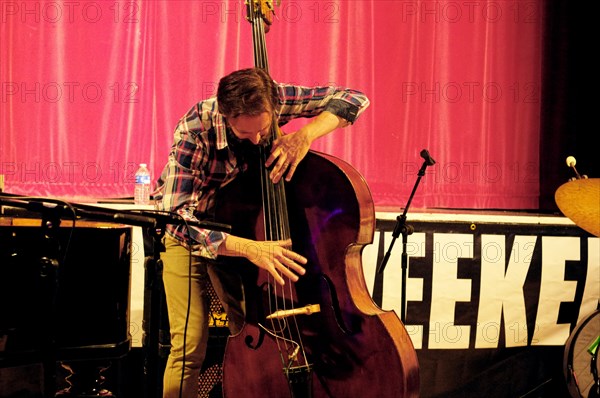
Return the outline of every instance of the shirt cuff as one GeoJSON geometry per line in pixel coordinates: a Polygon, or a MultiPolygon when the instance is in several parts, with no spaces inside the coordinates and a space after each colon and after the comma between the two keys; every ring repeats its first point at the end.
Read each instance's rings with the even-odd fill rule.
{"type": "Polygon", "coordinates": [[[333,99],[329,101],[324,110],[332,113],[344,119],[352,124],[358,118],[359,107],[355,105],[339,99],[333,99]]]}
{"type": "Polygon", "coordinates": [[[178,241],[182,246],[191,251],[193,256],[198,256],[214,260],[218,257],[218,249],[228,235],[227,233],[219,231],[210,231],[204,230],[208,233],[205,235],[199,234],[197,229],[191,227],[189,231],[190,235],[186,233],[187,229],[183,228],[171,228],[167,227],[166,233],[172,238],[178,241]]]}
{"type": "Polygon", "coordinates": [[[199,256],[207,258],[214,260],[218,257],[218,251],[219,247],[225,239],[227,235],[226,233],[218,231],[211,231],[208,236],[206,240],[204,245],[200,244],[199,247],[199,256]]]}

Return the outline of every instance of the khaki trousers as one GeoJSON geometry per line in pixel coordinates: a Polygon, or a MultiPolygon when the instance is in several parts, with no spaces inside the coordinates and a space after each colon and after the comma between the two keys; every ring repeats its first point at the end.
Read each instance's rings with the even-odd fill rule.
{"type": "Polygon", "coordinates": [[[186,398],[197,397],[199,375],[206,353],[208,338],[209,307],[210,301],[207,286],[211,283],[226,312],[230,333],[235,334],[241,330],[244,320],[244,297],[240,276],[234,272],[227,272],[227,265],[217,264],[196,256],[190,256],[190,252],[171,237],[164,236],[165,251],[160,254],[163,265],[163,280],[170,328],[171,348],[164,373],[163,386],[163,398],[176,398],[181,397],[186,398]]]}

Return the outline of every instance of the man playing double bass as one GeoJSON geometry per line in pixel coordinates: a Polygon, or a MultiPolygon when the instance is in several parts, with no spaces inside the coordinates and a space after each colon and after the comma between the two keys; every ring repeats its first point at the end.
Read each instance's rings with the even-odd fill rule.
{"type": "MultiPolygon", "coordinates": [[[[289,181],[315,139],[353,123],[369,104],[367,96],[355,90],[330,86],[320,87],[306,87],[276,83],[261,68],[250,68],[233,72],[220,80],[216,97],[203,100],[193,106],[180,120],[176,127],[167,163],[159,179],[156,195],[158,209],[178,213],[185,221],[212,220],[219,190],[247,169],[246,155],[252,146],[262,145],[271,133],[273,123],[281,126],[293,119],[302,117],[311,119],[298,130],[275,139],[265,165],[270,168],[269,177],[275,184],[282,178],[289,181]]],[[[245,320],[243,293],[239,276],[224,264],[217,265],[212,261],[221,256],[245,257],[256,266],[265,270],[280,284],[297,281],[304,272],[305,257],[290,250],[291,241],[254,241],[227,233],[182,225],[169,225],[164,238],[165,250],[161,255],[163,263],[163,279],[170,327],[171,349],[164,374],[163,397],[196,397],[199,375],[207,348],[209,299],[206,295],[206,284],[211,282],[227,314],[229,330],[234,334],[241,330],[245,320]]]]}

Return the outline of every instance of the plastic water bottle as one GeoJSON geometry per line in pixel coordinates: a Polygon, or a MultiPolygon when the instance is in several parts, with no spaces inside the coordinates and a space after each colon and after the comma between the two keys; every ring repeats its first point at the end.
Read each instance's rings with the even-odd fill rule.
{"type": "Polygon", "coordinates": [[[135,174],[135,179],[134,202],[137,205],[150,205],[150,192],[151,178],[150,173],[145,163],[141,163],[138,169],[135,174]]]}

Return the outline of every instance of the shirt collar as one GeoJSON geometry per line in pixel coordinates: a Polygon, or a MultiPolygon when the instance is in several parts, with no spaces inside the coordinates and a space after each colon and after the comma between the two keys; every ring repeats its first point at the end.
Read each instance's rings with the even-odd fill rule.
{"type": "Polygon", "coordinates": [[[218,150],[224,149],[228,146],[226,130],[227,126],[225,119],[221,114],[217,112],[214,116],[213,125],[216,135],[216,146],[218,150]]]}

